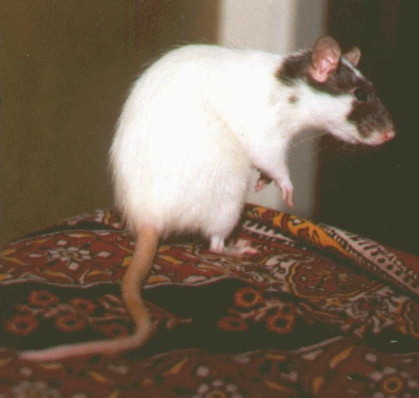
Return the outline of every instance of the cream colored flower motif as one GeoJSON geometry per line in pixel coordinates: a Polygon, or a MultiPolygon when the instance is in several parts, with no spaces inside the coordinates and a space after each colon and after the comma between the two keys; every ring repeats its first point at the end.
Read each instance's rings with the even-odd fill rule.
{"type": "Polygon", "coordinates": [[[67,263],[66,267],[72,271],[76,271],[79,267],[79,262],[83,261],[87,261],[92,259],[90,251],[71,246],[72,247],[61,247],[53,249],[48,250],[48,254],[49,260],[56,260],[67,263]]]}

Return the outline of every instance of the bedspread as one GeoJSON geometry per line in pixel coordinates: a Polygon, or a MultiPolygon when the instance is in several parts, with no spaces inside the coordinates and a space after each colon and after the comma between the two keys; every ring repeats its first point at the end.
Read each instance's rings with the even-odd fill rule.
{"type": "Polygon", "coordinates": [[[419,258],[385,246],[366,238],[330,226],[314,223],[286,213],[248,204],[232,239],[247,239],[259,250],[257,255],[235,258],[211,253],[205,241],[193,236],[162,241],[151,272],[142,292],[153,319],[153,334],[145,346],[132,352],[111,356],[100,355],[49,362],[31,362],[18,359],[17,350],[40,348],[61,344],[122,336],[132,332],[133,323],[121,300],[120,281],[131,260],[134,240],[123,228],[116,212],[102,210],[68,219],[5,245],[0,251],[0,397],[235,397],[419,397],[419,258]]]}

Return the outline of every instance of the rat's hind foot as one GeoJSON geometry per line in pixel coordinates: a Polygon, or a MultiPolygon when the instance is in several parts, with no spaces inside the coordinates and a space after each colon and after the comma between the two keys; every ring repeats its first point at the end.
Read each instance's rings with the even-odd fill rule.
{"type": "Polygon", "coordinates": [[[255,248],[250,245],[250,241],[242,239],[240,239],[236,242],[225,246],[224,239],[219,237],[211,237],[210,251],[215,252],[213,253],[223,254],[235,257],[240,257],[250,255],[255,255],[260,252],[255,248]]]}
{"type": "Polygon", "coordinates": [[[249,255],[255,255],[259,253],[259,250],[251,246],[250,241],[248,240],[243,239],[239,239],[238,241],[227,246],[226,250],[227,250],[226,254],[239,257],[249,255]]]}

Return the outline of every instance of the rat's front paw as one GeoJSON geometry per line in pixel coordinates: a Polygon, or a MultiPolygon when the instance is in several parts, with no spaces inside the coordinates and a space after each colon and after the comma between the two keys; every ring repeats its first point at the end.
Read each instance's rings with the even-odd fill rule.
{"type": "Polygon", "coordinates": [[[257,181],[254,190],[255,188],[255,192],[258,192],[262,190],[267,185],[271,183],[272,181],[272,179],[266,174],[262,172],[260,172],[260,175],[257,181]]]}
{"type": "Polygon", "coordinates": [[[282,192],[282,199],[286,204],[288,207],[292,207],[294,203],[293,202],[293,193],[294,189],[292,184],[291,181],[287,180],[280,180],[276,182],[279,186],[282,192]]]}

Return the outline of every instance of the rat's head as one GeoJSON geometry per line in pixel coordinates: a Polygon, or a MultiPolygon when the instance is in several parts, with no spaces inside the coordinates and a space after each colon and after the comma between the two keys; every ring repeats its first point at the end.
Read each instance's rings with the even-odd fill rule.
{"type": "Polygon", "coordinates": [[[302,81],[309,89],[310,93],[314,95],[316,101],[323,102],[328,109],[324,109],[324,127],[332,134],[344,141],[352,143],[360,143],[370,145],[378,145],[392,139],[395,135],[392,121],[386,109],[378,97],[373,86],[356,68],[359,62],[361,54],[360,50],[356,47],[342,55],[339,44],[332,38],[328,36],[318,38],[311,50],[286,58],[278,74],[279,79],[288,86],[297,85],[302,81]]]}

